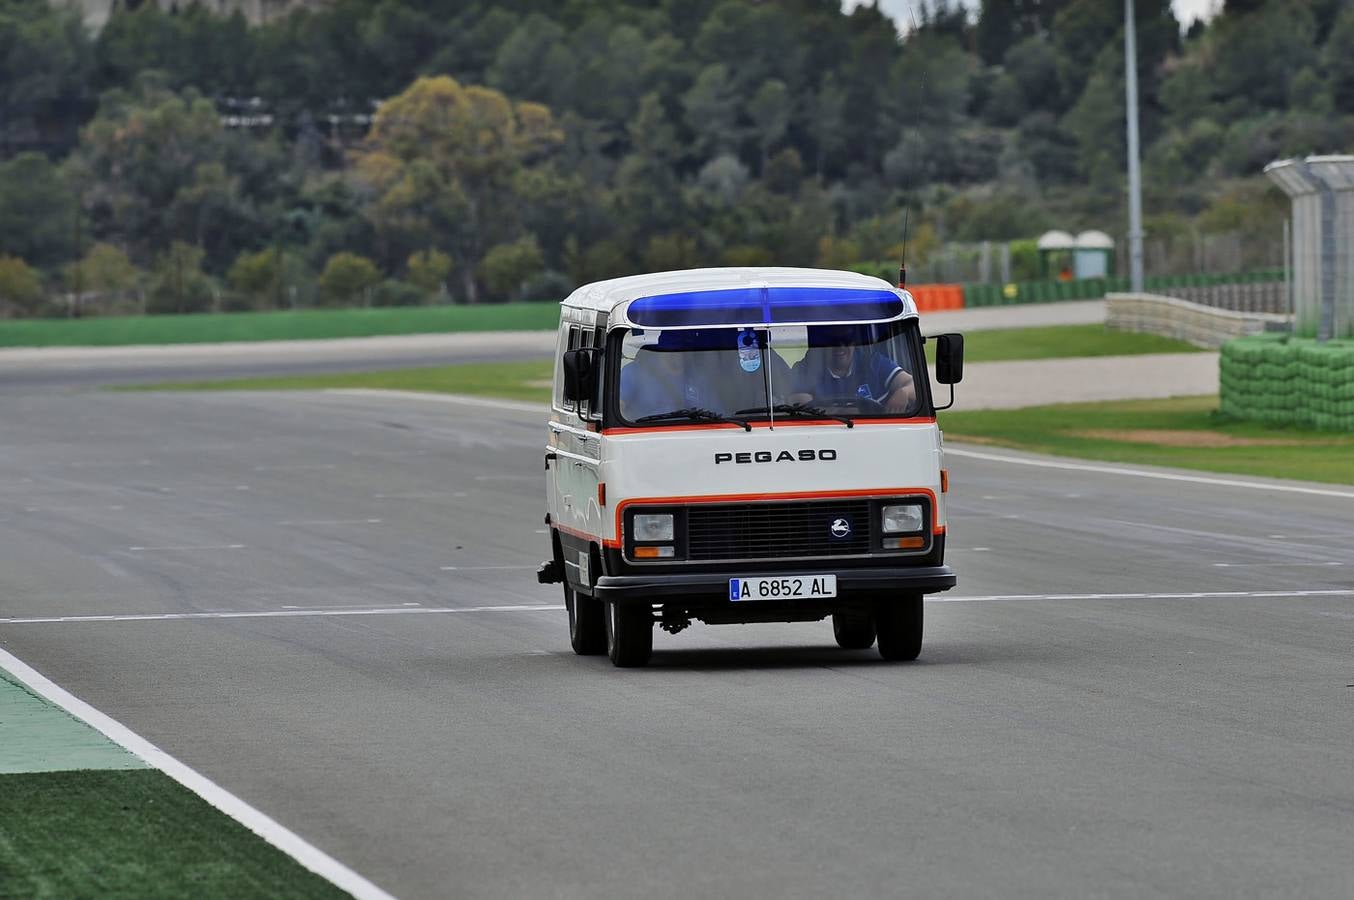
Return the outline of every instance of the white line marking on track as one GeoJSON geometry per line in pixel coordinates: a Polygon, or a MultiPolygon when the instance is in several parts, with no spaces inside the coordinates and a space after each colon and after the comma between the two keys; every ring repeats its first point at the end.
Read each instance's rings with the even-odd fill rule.
{"type": "Polygon", "coordinates": [[[381,524],[383,520],[376,517],[376,519],[323,520],[286,520],[276,523],[282,526],[323,526],[346,525],[377,524],[381,524]]]}
{"type": "MultiPolygon", "coordinates": [[[[565,610],[563,605],[532,604],[468,607],[313,608],[309,609],[284,608],[279,610],[202,612],[193,613],[73,615],[65,616],[0,618],[0,625],[55,624],[277,618],[384,616],[411,614],[445,614],[499,612],[553,612],[565,610]]],[[[959,602],[1103,600],[1235,599],[1258,599],[1324,597],[1354,597],[1354,588],[1346,589],[1251,591],[1210,591],[1155,593],[1146,592],[1120,593],[1013,594],[1005,595],[967,596],[928,595],[927,602],[959,602]]]]}
{"type": "Polygon", "coordinates": [[[481,571],[504,570],[525,570],[534,569],[538,567],[537,565],[504,565],[502,566],[440,566],[441,571],[481,571]]]}
{"type": "Polygon", "coordinates": [[[245,545],[239,544],[232,544],[228,545],[195,545],[173,546],[136,546],[128,547],[129,551],[141,552],[146,551],[193,551],[216,550],[228,550],[245,549],[245,545]]]}
{"type": "Polygon", "coordinates": [[[548,409],[547,405],[503,399],[491,399],[461,395],[429,393],[399,390],[349,388],[347,389],[325,389],[325,393],[347,396],[397,398],[493,408],[494,409],[541,413],[548,409]]]}
{"type": "Polygon", "coordinates": [[[0,618],[0,625],[97,623],[114,622],[169,621],[270,618],[371,616],[414,614],[437,614],[487,612],[556,611],[565,609],[563,605],[534,605],[519,605],[448,608],[408,607],[298,609],[184,613],[79,615],[23,618],[0,618]]]}
{"type": "Polygon", "coordinates": [[[10,653],[0,649],[0,665],[37,694],[84,722],[202,798],[214,807],[250,830],[309,870],[326,879],[359,900],[394,900],[393,896],[279,823],[154,745],[125,726],[71,694],[10,653]]]}
{"type": "Polygon", "coordinates": [[[1011,464],[1063,470],[1092,472],[1182,482],[1333,497],[1354,500],[1354,492],[1295,485],[1277,484],[1133,469],[1102,465],[1071,463],[1052,460],[1034,459],[953,448],[947,448],[945,452],[949,455],[1011,464]]]}
{"type": "Polygon", "coordinates": [[[1288,567],[1320,567],[1343,566],[1345,563],[1337,562],[1288,563],[1227,563],[1214,563],[1213,567],[1228,568],[1265,568],[1288,567]]]}
{"type": "Polygon", "coordinates": [[[927,601],[948,602],[1025,601],[1036,600],[1120,600],[1143,599],[1151,600],[1164,599],[1273,598],[1328,597],[1354,597],[1354,589],[1321,589],[1314,590],[1256,591],[1211,591],[1160,593],[1086,593],[976,596],[972,597],[937,595],[928,595],[927,601]]]}

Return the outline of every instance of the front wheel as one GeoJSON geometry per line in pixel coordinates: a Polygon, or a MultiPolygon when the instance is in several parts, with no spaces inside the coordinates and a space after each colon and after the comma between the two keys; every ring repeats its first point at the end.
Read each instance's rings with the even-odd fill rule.
{"type": "Polygon", "coordinates": [[[577,593],[566,583],[564,587],[565,604],[568,612],[568,619],[571,647],[577,655],[599,655],[607,650],[605,615],[602,602],[592,597],[577,593]]]}
{"type": "Polygon", "coordinates": [[[877,633],[879,653],[883,659],[891,661],[911,661],[918,657],[922,645],[924,620],[923,611],[923,595],[919,593],[910,593],[893,600],[881,601],[876,608],[874,622],[877,633]]]}
{"type": "Polygon", "coordinates": [[[647,665],[652,653],[653,631],[653,618],[651,607],[644,603],[625,604],[611,602],[606,604],[606,640],[608,656],[616,667],[641,667],[647,665]]]}
{"type": "Polygon", "coordinates": [[[874,621],[867,616],[853,616],[842,613],[833,613],[832,618],[833,633],[838,646],[844,649],[867,649],[874,644],[876,637],[874,621]]]}

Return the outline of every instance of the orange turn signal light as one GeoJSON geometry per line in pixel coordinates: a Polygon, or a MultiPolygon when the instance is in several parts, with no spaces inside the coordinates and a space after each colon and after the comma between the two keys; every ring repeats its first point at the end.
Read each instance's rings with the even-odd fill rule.
{"type": "Polygon", "coordinates": [[[634,548],[633,553],[635,559],[647,559],[670,558],[674,558],[674,548],[671,546],[639,546],[634,548]]]}
{"type": "Polygon", "coordinates": [[[949,481],[947,469],[940,469],[940,477],[941,493],[948,493],[948,485],[949,481]]]}
{"type": "Polygon", "coordinates": [[[926,539],[924,536],[907,536],[905,537],[885,537],[883,541],[883,547],[886,549],[921,549],[925,547],[926,539]]]}

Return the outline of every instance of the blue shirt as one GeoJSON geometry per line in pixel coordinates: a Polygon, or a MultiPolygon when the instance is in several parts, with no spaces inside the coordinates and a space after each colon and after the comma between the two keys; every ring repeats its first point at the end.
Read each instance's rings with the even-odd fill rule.
{"type": "Polygon", "coordinates": [[[673,378],[656,366],[640,358],[622,368],[620,375],[620,400],[622,416],[631,421],[636,421],[645,416],[669,412],[686,407],[699,407],[705,405],[707,392],[681,377],[673,378]]]}
{"type": "Polygon", "coordinates": [[[811,394],[816,404],[836,399],[860,398],[882,402],[890,392],[890,382],[903,369],[885,354],[858,349],[854,352],[851,368],[845,376],[836,377],[828,366],[828,352],[825,347],[813,350],[793,368],[797,391],[811,394]]]}

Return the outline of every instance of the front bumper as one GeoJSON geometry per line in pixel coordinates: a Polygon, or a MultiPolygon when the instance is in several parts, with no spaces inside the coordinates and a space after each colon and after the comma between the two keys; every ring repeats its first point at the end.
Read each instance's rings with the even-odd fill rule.
{"type": "MultiPolygon", "coordinates": [[[[797,575],[807,573],[770,570],[757,571],[750,568],[693,574],[611,575],[599,577],[593,589],[594,597],[611,602],[653,603],[675,598],[684,606],[706,605],[729,606],[729,580],[740,577],[797,575]]],[[[814,602],[821,605],[843,605],[891,592],[935,593],[951,589],[957,584],[957,577],[950,566],[833,569],[830,565],[814,571],[815,574],[836,574],[838,597],[814,602]]]]}

